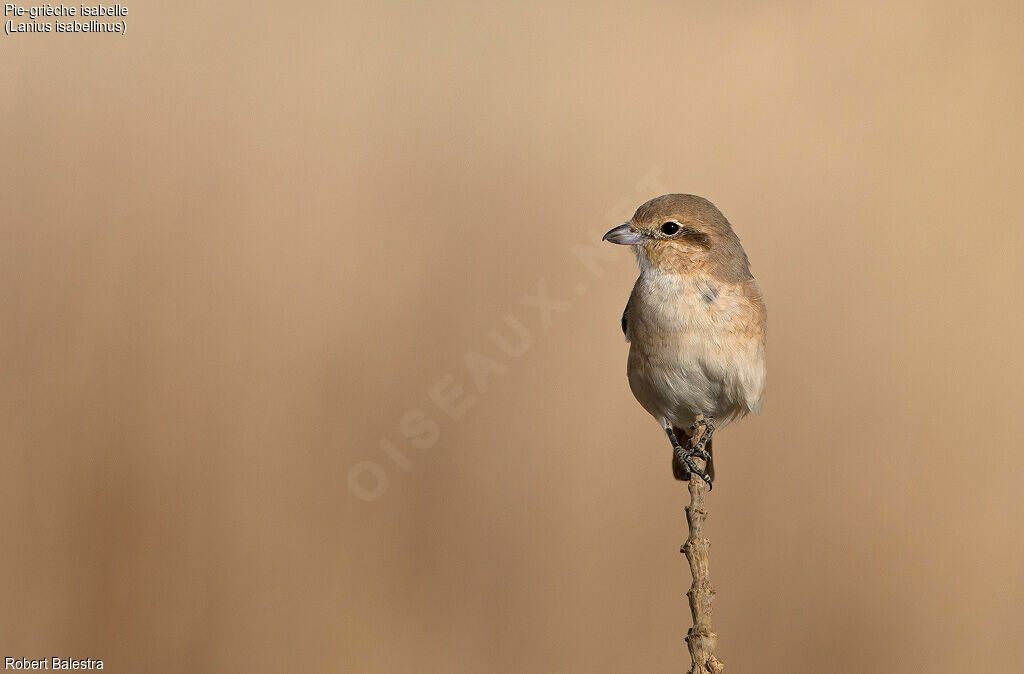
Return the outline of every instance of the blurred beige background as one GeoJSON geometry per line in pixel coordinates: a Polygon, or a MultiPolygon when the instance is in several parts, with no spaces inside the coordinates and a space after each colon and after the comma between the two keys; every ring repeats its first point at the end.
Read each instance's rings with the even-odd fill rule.
{"type": "Polygon", "coordinates": [[[619,317],[636,273],[632,257],[596,239],[660,191],[696,192],[717,202],[740,234],[769,303],[769,391],[763,415],[726,429],[716,443],[719,475],[709,525],[721,657],[730,672],[1024,672],[1022,332],[1022,20],[1020,3],[524,3],[129,3],[128,35],[2,35],[0,278],[0,497],[2,505],[0,656],[102,658],[109,672],[668,672],[686,669],[685,489],[671,479],[665,436],[629,394],[619,317]],[[520,355],[503,354],[488,332],[521,346],[505,315],[529,334],[520,355]],[[431,398],[434,388],[466,408],[455,421],[431,398]],[[540,287],[561,305],[548,315],[529,304],[540,287]]]}

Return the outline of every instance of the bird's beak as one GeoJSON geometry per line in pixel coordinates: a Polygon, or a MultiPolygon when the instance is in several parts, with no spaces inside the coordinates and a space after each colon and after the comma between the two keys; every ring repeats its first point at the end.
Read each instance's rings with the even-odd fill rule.
{"type": "Polygon", "coordinates": [[[630,223],[625,223],[610,230],[604,235],[602,240],[609,241],[616,244],[629,245],[636,245],[641,243],[643,239],[643,235],[630,227],[630,223]]]}

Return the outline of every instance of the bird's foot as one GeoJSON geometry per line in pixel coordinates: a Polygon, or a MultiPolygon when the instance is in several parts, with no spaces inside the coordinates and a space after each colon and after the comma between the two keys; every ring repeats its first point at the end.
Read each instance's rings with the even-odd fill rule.
{"type": "Polygon", "coordinates": [[[712,480],[705,470],[696,465],[693,458],[699,458],[705,461],[705,465],[711,461],[710,453],[705,450],[707,443],[711,440],[715,427],[712,415],[702,417],[690,427],[690,431],[695,431],[699,428],[704,428],[699,437],[692,435],[685,449],[674,443],[674,468],[678,479],[688,481],[693,473],[708,483],[709,492],[712,488],[712,480]]]}
{"type": "Polygon", "coordinates": [[[674,449],[675,466],[678,470],[677,477],[682,480],[687,481],[691,480],[691,475],[696,475],[708,484],[709,491],[713,488],[710,476],[694,462],[694,457],[702,459],[706,462],[710,461],[711,457],[709,453],[703,449],[703,443],[698,446],[690,446],[687,450],[677,445],[674,449]]]}
{"type": "Polygon", "coordinates": [[[708,415],[700,418],[700,419],[690,426],[690,430],[694,431],[702,427],[704,428],[701,440],[701,446],[706,443],[705,437],[709,440],[716,427],[713,416],[708,415]]]}

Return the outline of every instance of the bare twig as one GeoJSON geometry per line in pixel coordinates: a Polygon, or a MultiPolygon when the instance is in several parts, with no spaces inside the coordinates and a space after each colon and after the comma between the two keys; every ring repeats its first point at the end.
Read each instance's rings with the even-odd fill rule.
{"type": "MultiPolygon", "coordinates": [[[[692,577],[692,584],[687,594],[693,619],[693,626],[688,630],[686,641],[690,652],[692,665],[689,674],[719,674],[725,667],[716,657],[717,634],[711,630],[712,603],[714,591],[710,581],[708,552],[710,544],[703,532],[703,524],[707,516],[705,497],[708,492],[708,485],[694,474],[688,483],[691,502],[686,508],[689,535],[681,550],[688,560],[692,577]]],[[[705,468],[702,459],[695,458],[701,468],[705,468]]]]}

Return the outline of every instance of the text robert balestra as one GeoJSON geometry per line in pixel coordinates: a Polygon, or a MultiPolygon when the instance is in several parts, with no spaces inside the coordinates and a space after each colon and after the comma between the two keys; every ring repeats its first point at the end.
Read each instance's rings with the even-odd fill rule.
{"type": "Polygon", "coordinates": [[[99,659],[87,658],[82,659],[54,657],[36,659],[9,657],[4,657],[4,670],[101,670],[105,667],[103,661],[99,659]]]}

